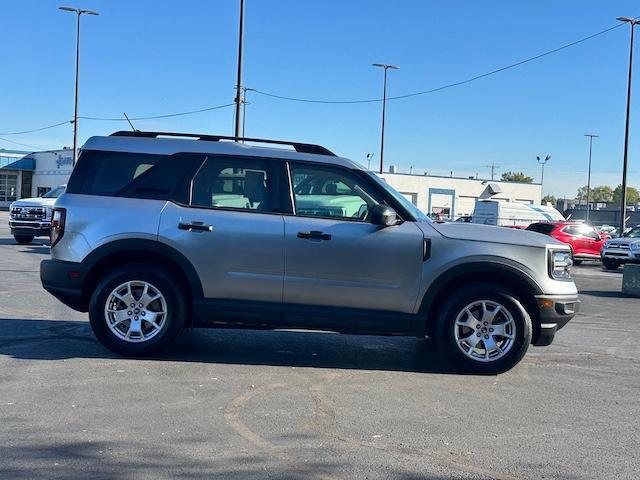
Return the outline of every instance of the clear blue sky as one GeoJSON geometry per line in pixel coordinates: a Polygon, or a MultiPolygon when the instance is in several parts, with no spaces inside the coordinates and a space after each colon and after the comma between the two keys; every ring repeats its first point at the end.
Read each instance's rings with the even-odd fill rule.
{"type": "MultiPolygon", "coordinates": [[[[245,86],[287,96],[338,100],[380,97],[383,72],[370,66],[372,62],[397,63],[402,69],[390,72],[389,95],[400,95],[458,81],[568,43],[616,24],[617,15],[640,16],[640,3],[632,0],[427,1],[357,0],[246,0],[245,86]]],[[[629,37],[627,25],[559,53],[470,84],[419,97],[389,102],[385,162],[406,170],[444,174],[488,176],[487,164],[494,162],[502,166],[498,171],[521,170],[540,181],[535,155],[553,155],[545,173],[545,192],[573,195],[580,185],[586,184],[587,132],[601,135],[594,143],[593,184],[620,184],[629,37]]],[[[170,113],[229,103],[234,95],[238,5],[236,0],[199,1],[69,0],[72,5],[99,11],[100,17],[83,17],[80,114],[88,116],[143,116],[170,113]]],[[[1,99],[0,132],[12,132],[51,124],[73,117],[74,16],[56,9],[66,1],[27,0],[3,3],[0,90],[1,99]]],[[[318,142],[341,154],[362,162],[369,151],[378,157],[380,104],[318,105],[280,101],[253,93],[247,111],[247,135],[318,142]]],[[[182,117],[136,122],[136,128],[232,134],[233,108],[182,117]]],[[[640,185],[640,36],[639,29],[630,155],[630,185],[640,185]]],[[[72,144],[72,126],[68,125],[29,135],[3,136],[14,141],[48,148],[72,144]]],[[[89,136],[126,128],[125,122],[82,121],[79,125],[81,143],[89,136]]],[[[0,148],[21,148],[14,144],[0,141],[0,148]]]]}

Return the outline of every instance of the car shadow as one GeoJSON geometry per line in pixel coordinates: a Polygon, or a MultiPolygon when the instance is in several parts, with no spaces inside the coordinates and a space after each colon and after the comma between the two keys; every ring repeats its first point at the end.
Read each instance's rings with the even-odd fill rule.
{"type": "MultiPolygon", "coordinates": [[[[458,373],[439,356],[431,342],[413,337],[392,337],[338,334],[319,332],[295,331],[273,331],[218,329],[187,330],[159,355],[145,360],[299,367],[376,370],[452,374],[458,373]]],[[[65,320],[34,320],[5,318],[0,320],[0,354],[18,359],[41,360],[59,360],[75,358],[94,358],[115,359],[122,358],[106,349],[95,339],[88,322],[65,320]]]]}
{"type": "Polygon", "coordinates": [[[579,293],[581,295],[586,295],[594,297],[619,298],[631,298],[620,291],[612,290],[580,290],[579,293]]]}
{"type": "Polygon", "coordinates": [[[44,247],[49,248],[49,244],[48,240],[42,239],[34,239],[31,243],[25,244],[20,244],[13,238],[0,238],[0,246],[12,246],[10,245],[21,247],[33,248],[44,247]]]}

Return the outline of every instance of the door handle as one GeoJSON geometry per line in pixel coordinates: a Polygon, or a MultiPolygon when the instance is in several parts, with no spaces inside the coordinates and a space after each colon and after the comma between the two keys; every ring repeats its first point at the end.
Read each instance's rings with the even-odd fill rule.
{"type": "Polygon", "coordinates": [[[194,221],[190,223],[179,222],[177,227],[181,230],[194,231],[209,232],[213,231],[213,226],[205,224],[199,221],[194,221]]]}
{"type": "Polygon", "coordinates": [[[326,234],[320,231],[310,231],[308,232],[298,232],[297,237],[302,239],[321,240],[328,241],[332,239],[332,237],[330,234],[326,234]]]}

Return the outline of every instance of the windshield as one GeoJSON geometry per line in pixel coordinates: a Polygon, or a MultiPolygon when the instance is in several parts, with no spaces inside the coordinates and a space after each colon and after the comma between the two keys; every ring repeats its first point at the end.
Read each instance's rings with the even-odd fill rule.
{"type": "Polygon", "coordinates": [[[634,227],[625,235],[626,237],[635,238],[640,238],[640,227],[634,227]]]}
{"type": "Polygon", "coordinates": [[[42,198],[58,198],[65,191],[66,187],[64,186],[59,186],[48,192],[42,195],[42,198]]]}
{"type": "Polygon", "coordinates": [[[407,210],[418,220],[431,222],[431,219],[424,213],[420,210],[410,201],[406,197],[396,190],[383,179],[382,179],[372,172],[365,172],[372,179],[394,198],[399,203],[407,210]]]}

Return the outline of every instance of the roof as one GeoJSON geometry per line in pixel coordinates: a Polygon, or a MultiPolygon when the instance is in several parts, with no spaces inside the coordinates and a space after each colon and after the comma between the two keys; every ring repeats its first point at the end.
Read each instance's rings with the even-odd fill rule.
{"type": "Polygon", "coordinates": [[[295,142],[283,142],[270,140],[244,139],[251,143],[243,143],[235,141],[227,141],[233,137],[221,137],[202,135],[165,133],[151,132],[117,132],[110,136],[97,136],[89,138],[84,145],[82,149],[169,155],[179,153],[201,153],[237,155],[296,160],[334,164],[352,168],[362,169],[359,165],[348,159],[336,156],[323,147],[295,142]],[[285,144],[311,151],[326,152],[322,154],[281,148],[258,146],[253,145],[254,142],[263,142],[285,144]]]}

